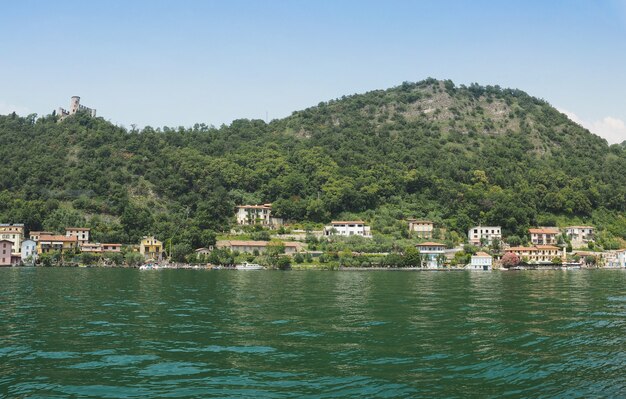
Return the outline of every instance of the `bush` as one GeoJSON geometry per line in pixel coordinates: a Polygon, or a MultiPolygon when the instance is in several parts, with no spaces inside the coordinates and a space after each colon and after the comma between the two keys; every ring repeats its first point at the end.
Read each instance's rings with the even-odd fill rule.
{"type": "Polygon", "coordinates": [[[97,256],[91,253],[87,252],[83,252],[82,254],[81,252],[79,259],[80,259],[80,263],[84,265],[92,265],[96,264],[98,260],[97,256]]]}
{"type": "Polygon", "coordinates": [[[124,264],[124,257],[122,253],[116,252],[108,252],[110,253],[105,253],[103,256],[104,258],[109,260],[112,264],[116,266],[120,266],[124,264]]]}
{"type": "Polygon", "coordinates": [[[288,256],[279,256],[276,260],[275,264],[278,269],[283,270],[289,269],[291,266],[291,258],[288,256]]]}
{"type": "Polygon", "coordinates": [[[518,255],[514,253],[510,252],[508,252],[502,257],[501,262],[503,267],[508,268],[517,266],[520,262],[520,259],[518,255]]]}
{"type": "Polygon", "coordinates": [[[124,255],[124,259],[126,263],[129,267],[134,267],[143,263],[144,261],[144,256],[137,252],[129,252],[124,255]]]}

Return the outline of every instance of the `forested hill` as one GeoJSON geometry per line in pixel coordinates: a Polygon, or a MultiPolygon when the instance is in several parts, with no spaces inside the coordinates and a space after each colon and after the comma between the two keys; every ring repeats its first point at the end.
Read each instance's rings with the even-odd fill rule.
{"type": "Polygon", "coordinates": [[[624,145],[611,145],[574,123],[551,106],[518,90],[476,85],[456,87],[451,81],[428,80],[325,102],[267,124],[260,120],[238,120],[220,129],[197,124],[193,128],[126,130],[102,119],[80,114],[58,122],[54,116],[39,117],[0,116],[0,222],[26,222],[28,229],[60,230],[67,225],[89,225],[97,241],[132,242],[148,232],[164,238],[174,236],[195,246],[208,239],[207,230],[222,231],[232,224],[235,204],[272,202],[278,215],[294,221],[326,222],[333,218],[362,218],[370,222],[376,233],[400,234],[404,217],[429,217],[451,232],[462,233],[476,223],[503,225],[505,232],[523,235],[527,226],[572,223],[594,223],[603,229],[603,241],[617,245],[616,238],[626,239],[626,150],[624,145]]]}

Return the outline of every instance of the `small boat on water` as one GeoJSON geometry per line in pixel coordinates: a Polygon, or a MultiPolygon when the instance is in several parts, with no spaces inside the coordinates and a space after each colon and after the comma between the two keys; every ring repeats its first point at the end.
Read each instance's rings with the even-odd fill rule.
{"type": "Polygon", "coordinates": [[[149,263],[151,264],[146,264],[139,267],[139,270],[159,270],[161,266],[154,264],[149,263]]]}
{"type": "Polygon", "coordinates": [[[235,268],[237,270],[262,270],[265,268],[264,267],[258,264],[257,264],[245,262],[242,264],[236,265],[235,268]]]}

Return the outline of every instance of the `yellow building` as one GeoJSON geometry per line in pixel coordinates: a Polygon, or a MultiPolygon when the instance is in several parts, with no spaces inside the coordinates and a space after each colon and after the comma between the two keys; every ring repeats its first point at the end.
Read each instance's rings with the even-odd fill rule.
{"type": "Polygon", "coordinates": [[[409,231],[410,234],[418,238],[429,239],[433,238],[434,223],[432,221],[426,220],[408,219],[409,231]]]}
{"type": "Polygon", "coordinates": [[[78,242],[77,237],[69,237],[61,235],[42,235],[38,237],[37,246],[37,254],[48,253],[48,252],[58,250],[64,252],[70,251],[74,251],[78,246],[78,242]]]}
{"type": "Polygon", "coordinates": [[[0,224],[0,240],[7,240],[12,242],[12,247],[11,254],[17,254],[21,253],[21,243],[24,237],[24,224],[0,224]]]}
{"type": "Polygon", "coordinates": [[[146,260],[154,260],[159,261],[162,259],[163,249],[163,243],[152,236],[148,237],[144,237],[141,241],[139,248],[139,252],[143,255],[146,260]]]}
{"type": "Polygon", "coordinates": [[[547,264],[551,263],[554,258],[560,258],[563,262],[565,259],[565,252],[556,246],[550,245],[537,245],[532,247],[512,247],[505,250],[506,253],[514,253],[520,257],[520,259],[526,258],[531,263],[542,263],[547,264]]]}

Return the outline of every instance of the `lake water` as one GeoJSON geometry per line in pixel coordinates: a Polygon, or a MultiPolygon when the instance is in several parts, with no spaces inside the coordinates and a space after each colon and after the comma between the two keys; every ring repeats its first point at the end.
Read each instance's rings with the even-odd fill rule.
{"type": "Polygon", "coordinates": [[[265,397],[269,398],[414,397],[541,397],[626,397],[626,271],[432,272],[397,272],[247,271],[84,269],[0,269],[0,398],[140,398],[265,397]]]}

